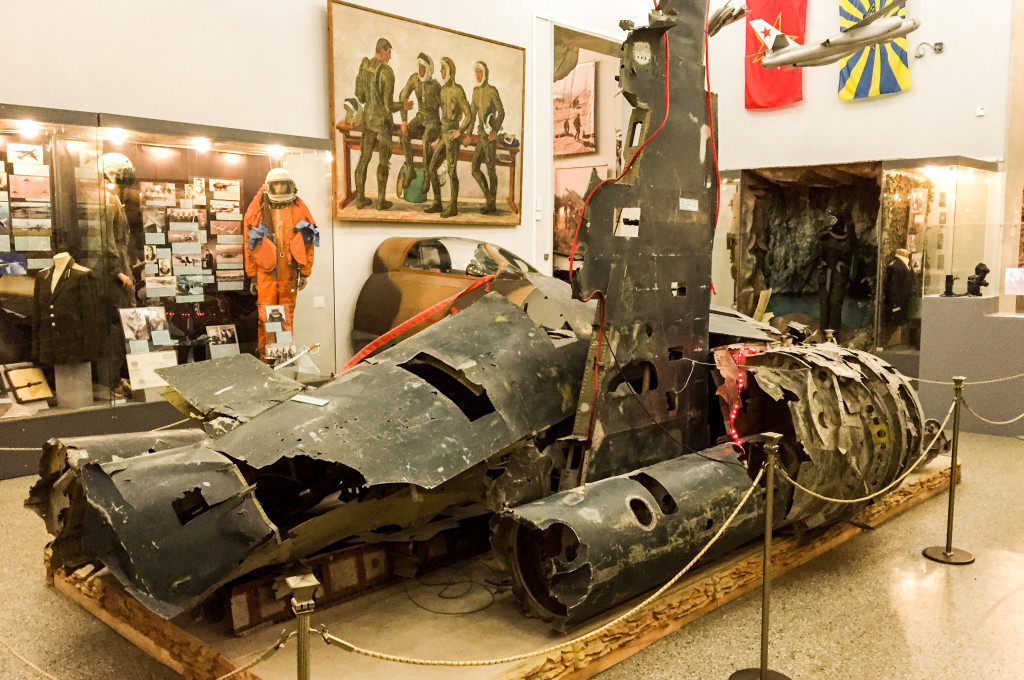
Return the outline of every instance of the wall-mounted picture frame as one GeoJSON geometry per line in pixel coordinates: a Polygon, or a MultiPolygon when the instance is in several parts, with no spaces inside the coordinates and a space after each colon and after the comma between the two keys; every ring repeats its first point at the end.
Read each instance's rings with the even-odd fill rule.
{"type": "Polygon", "coordinates": [[[553,128],[554,147],[553,156],[558,157],[579,154],[592,153],[596,151],[596,62],[581,62],[563,78],[554,83],[553,94],[553,128]]]}
{"type": "Polygon", "coordinates": [[[525,48],[333,0],[328,5],[330,106],[333,132],[333,198],[335,218],[345,221],[515,226],[521,222],[525,80],[525,48]]]}

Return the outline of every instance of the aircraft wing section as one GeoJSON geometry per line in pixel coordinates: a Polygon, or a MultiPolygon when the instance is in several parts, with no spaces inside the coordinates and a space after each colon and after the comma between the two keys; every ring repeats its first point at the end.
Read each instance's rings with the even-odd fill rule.
{"type": "Polygon", "coordinates": [[[906,0],[894,0],[875,12],[869,14],[852,26],[846,29],[847,31],[867,26],[877,20],[886,16],[895,9],[899,8],[906,0]]]}
{"type": "Polygon", "coordinates": [[[510,445],[574,414],[589,339],[564,329],[555,339],[518,307],[497,293],[489,293],[472,305],[342,374],[338,379],[307,394],[326,401],[322,406],[289,401],[211,442],[211,448],[256,468],[266,468],[283,459],[307,459],[317,465],[338,464],[357,472],[365,484],[408,483],[431,489],[510,445]]]}

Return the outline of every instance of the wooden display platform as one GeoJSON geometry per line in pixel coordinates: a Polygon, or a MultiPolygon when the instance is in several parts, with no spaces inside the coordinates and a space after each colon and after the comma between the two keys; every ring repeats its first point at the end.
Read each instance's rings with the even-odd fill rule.
{"type": "MultiPolygon", "coordinates": [[[[312,678],[353,678],[389,677],[396,673],[414,679],[501,680],[581,680],[597,674],[701,616],[761,585],[761,544],[756,544],[693,572],[646,609],[592,639],[551,654],[501,666],[458,668],[399,665],[352,654],[323,644],[316,635],[312,641],[312,678]]],[[[362,647],[414,657],[460,660],[511,656],[570,640],[600,624],[601,620],[557,638],[544,623],[521,615],[509,591],[495,595],[491,606],[460,616],[441,616],[427,611],[416,599],[424,597],[424,584],[400,584],[315,613],[312,627],[327,623],[332,633],[362,647]]],[[[212,680],[237,668],[271,646],[287,624],[238,638],[226,631],[231,626],[162,620],[125,593],[110,576],[77,577],[56,572],[53,585],[155,659],[190,680],[212,680]]],[[[798,536],[777,537],[773,544],[773,575],[781,575],[948,488],[950,471],[942,457],[909,479],[903,486],[860,512],[852,521],[798,536]]],[[[241,680],[295,680],[295,647],[293,641],[281,652],[251,670],[232,676],[241,680]]],[[[636,602],[621,605],[619,613],[636,602]]],[[[617,616],[614,610],[603,621],[617,616]]]]}

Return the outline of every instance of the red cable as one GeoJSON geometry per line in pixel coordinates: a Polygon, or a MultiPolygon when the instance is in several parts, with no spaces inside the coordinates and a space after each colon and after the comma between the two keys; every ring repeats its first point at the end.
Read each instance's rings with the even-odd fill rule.
{"type": "Polygon", "coordinates": [[[338,375],[346,371],[377,349],[391,340],[401,335],[439,311],[452,304],[460,297],[484,285],[488,285],[496,276],[490,275],[479,278],[463,290],[423,311],[382,335],[368,344],[345,364],[338,372],[338,375]]]}
{"type": "MultiPolygon", "coordinates": [[[[710,77],[710,60],[708,26],[710,10],[710,1],[707,7],[704,36],[705,52],[705,66],[707,99],[708,121],[712,151],[712,157],[716,180],[716,205],[715,220],[713,224],[713,231],[717,229],[717,223],[719,218],[721,194],[720,187],[720,174],[717,153],[717,145],[715,135],[710,77]]],[[[712,281],[712,289],[714,293],[714,285],[712,281]]]]}

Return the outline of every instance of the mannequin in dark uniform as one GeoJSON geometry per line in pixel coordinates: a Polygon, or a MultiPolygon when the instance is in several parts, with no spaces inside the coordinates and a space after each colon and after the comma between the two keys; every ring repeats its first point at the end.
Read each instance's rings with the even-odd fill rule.
{"type": "Polygon", "coordinates": [[[853,248],[852,238],[845,222],[833,215],[827,215],[825,221],[826,231],[820,236],[820,260],[818,266],[819,321],[821,329],[831,329],[837,331],[841,328],[842,309],[849,283],[853,248]]]}
{"type": "Polygon", "coordinates": [[[95,361],[99,356],[100,332],[103,327],[96,291],[96,280],[91,270],[78,264],[66,251],[54,255],[54,265],[38,273],[35,280],[33,310],[32,359],[42,365],[47,366],[95,361]]]}
{"type": "Polygon", "coordinates": [[[882,318],[884,325],[891,331],[890,344],[897,344],[900,340],[899,336],[901,328],[909,322],[908,309],[915,282],[914,274],[909,265],[909,251],[905,249],[898,249],[892,262],[888,264],[884,273],[883,284],[883,302],[882,318]]]}

